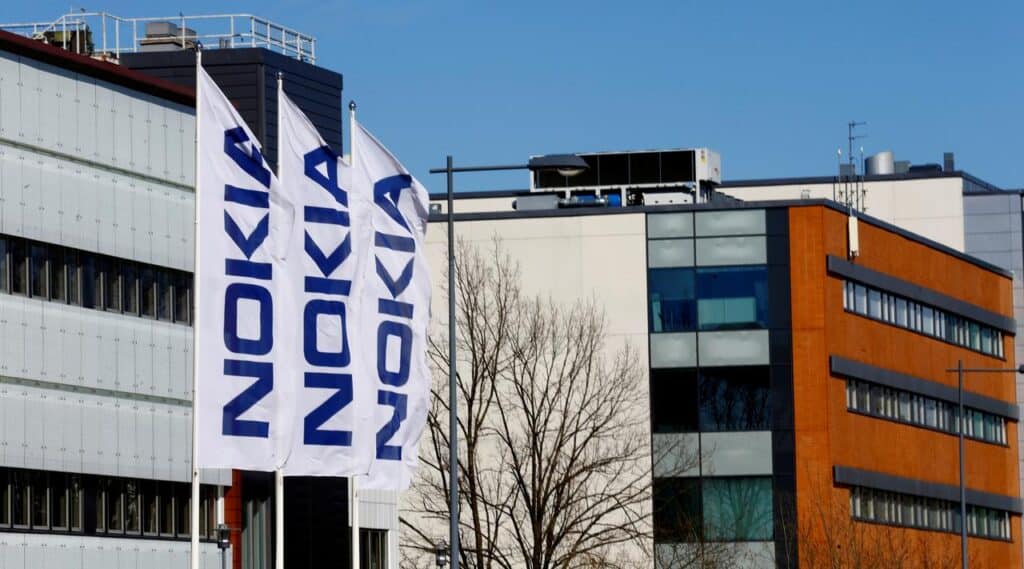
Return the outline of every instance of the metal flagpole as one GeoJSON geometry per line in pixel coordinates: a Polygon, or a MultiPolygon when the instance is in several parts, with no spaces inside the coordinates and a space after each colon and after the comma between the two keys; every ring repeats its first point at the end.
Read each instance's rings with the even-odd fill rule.
{"type": "Polygon", "coordinates": [[[202,70],[202,49],[196,46],[196,83],[195,98],[196,102],[195,179],[194,262],[193,287],[193,375],[192,412],[192,475],[191,480],[190,569],[199,569],[200,563],[199,539],[200,501],[198,425],[198,405],[199,351],[201,343],[196,335],[199,330],[201,286],[199,277],[200,273],[199,253],[200,247],[200,225],[199,220],[200,202],[199,198],[201,153],[200,143],[201,137],[201,109],[202,103],[200,74],[202,70]]]}
{"type": "MultiPolygon", "coordinates": [[[[359,516],[359,498],[356,475],[349,478],[349,499],[351,515],[351,569],[359,569],[360,565],[360,544],[359,535],[360,531],[359,516]]],[[[349,104],[350,145],[349,156],[349,166],[355,168],[355,147],[354,142],[355,138],[356,118],[356,104],[353,99],[349,104]]]]}
{"type": "MultiPolygon", "coordinates": [[[[283,466],[275,470],[275,506],[274,510],[275,518],[274,562],[275,569],[284,569],[284,516],[285,500],[283,466]]],[[[282,144],[282,115],[281,111],[283,96],[283,73],[279,71],[277,75],[277,150],[278,154],[277,171],[280,187],[284,187],[285,180],[282,178],[281,157],[283,153],[282,144]]]]}

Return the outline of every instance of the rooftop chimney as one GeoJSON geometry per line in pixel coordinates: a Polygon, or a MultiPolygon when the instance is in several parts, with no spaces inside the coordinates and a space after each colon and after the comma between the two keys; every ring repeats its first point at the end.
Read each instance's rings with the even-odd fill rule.
{"type": "Polygon", "coordinates": [[[945,152],[943,155],[943,172],[951,172],[955,171],[954,152],[945,152]]]}

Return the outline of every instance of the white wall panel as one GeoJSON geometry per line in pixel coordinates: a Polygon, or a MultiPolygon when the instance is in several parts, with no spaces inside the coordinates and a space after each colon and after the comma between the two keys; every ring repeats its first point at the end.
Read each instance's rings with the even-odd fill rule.
{"type": "Polygon", "coordinates": [[[135,352],[136,333],[140,327],[135,318],[124,318],[124,322],[115,328],[116,338],[116,356],[117,368],[116,373],[119,389],[137,392],[140,378],[136,371],[135,352]]]}
{"type": "Polygon", "coordinates": [[[772,440],[770,431],[758,431],[754,432],[701,433],[701,446],[702,452],[701,471],[704,476],[739,476],[768,475],[772,474],[772,440]]]}
{"type": "Polygon", "coordinates": [[[3,422],[4,428],[3,436],[6,442],[5,465],[16,467],[25,466],[25,448],[26,442],[25,435],[26,389],[20,386],[10,385],[0,385],[0,395],[5,401],[3,422]]]}
{"type": "Polygon", "coordinates": [[[696,333],[660,333],[650,335],[650,360],[652,368],[692,367],[697,365],[697,356],[696,333]]]}
{"type": "Polygon", "coordinates": [[[25,445],[24,467],[28,468],[45,469],[43,448],[45,444],[44,439],[44,415],[46,408],[42,393],[36,389],[25,387],[24,426],[23,438],[25,445]]]}
{"type": "Polygon", "coordinates": [[[115,252],[119,249],[116,242],[117,230],[114,225],[115,201],[118,197],[116,187],[119,181],[119,176],[107,173],[103,173],[96,179],[93,188],[95,195],[96,243],[94,250],[101,252],[115,252]]]}
{"type": "Polygon", "coordinates": [[[172,111],[161,105],[152,98],[147,106],[149,133],[149,142],[148,146],[149,158],[149,174],[162,179],[170,179],[167,163],[168,116],[172,111]]]}
{"type": "Polygon", "coordinates": [[[58,321],[63,331],[61,335],[61,351],[58,359],[61,369],[60,378],[62,382],[72,384],[82,384],[81,370],[82,354],[82,316],[75,309],[62,306],[51,312],[54,316],[54,320],[58,321]]]}
{"type": "Polygon", "coordinates": [[[137,427],[137,407],[134,402],[121,400],[117,407],[117,439],[118,475],[130,477],[139,475],[138,456],[136,447],[137,427]]]}
{"type": "Polygon", "coordinates": [[[20,125],[18,140],[24,143],[38,145],[41,141],[39,134],[39,74],[38,69],[27,60],[23,60],[19,67],[20,79],[20,125]]]}
{"type": "Polygon", "coordinates": [[[182,113],[174,109],[167,108],[164,113],[166,125],[164,147],[166,179],[178,183],[184,183],[182,153],[192,148],[192,141],[185,142],[183,138],[182,113]]]}
{"type": "Polygon", "coordinates": [[[118,319],[116,316],[111,318],[93,318],[97,339],[97,383],[104,388],[121,391],[130,390],[131,382],[122,384],[117,373],[117,346],[115,342],[117,335],[118,319]]]}
{"type": "Polygon", "coordinates": [[[169,199],[170,189],[151,185],[149,194],[151,206],[151,255],[152,263],[163,266],[168,264],[169,255],[168,250],[169,246],[170,230],[168,211],[171,204],[169,199]]]}
{"type": "Polygon", "coordinates": [[[94,81],[90,78],[79,75],[76,84],[77,89],[76,96],[76,114],[75,118],[76,130],[76,144],[75,151],[78,156],[87,159],[95,159],[97,132],[96,128],[97,122],[96,89],[94,81]]]}
{"type": "Polygon", "coordinates": [[[155,478],[165,480],[172,478],[172,444],[180,444],[172,438],[172,431],[173,409],[168,407],[154,408],[152,409],[153,435],[153,441],[151,449],[151,455],[155,478]]]}
{"type": "Polygon", "coordinates": [[[153,451],[154,437],[153,404],[142,402],[134,406],[135,425],[134,456],[133,460],[137,477],[154,478],[154,456],[153,451]]]}
{"type": "MultiPolygon", "coordinates": [[[[61,85],[55,68],[49,65],[32,62],[33,66],[37,67],[38,71],[37,79],[39,115],[38,145],[47,149],[56,150],[62,129],[59,114],[60,100],[58,96],[58,91],[61,85]]],[[[27,66],[30,60],[23,59],[27,66]]]]}
{"type": "Polygon", "coordinates": [[[20,377],[43,379],[41,375],[43,358],[43,320],[42,316],[43,302],[25,299],[22,312],[22,332],[24,336],[24,349],[25,359],[20,377]]]}
{"type": "Polygon", "coordinates": [[[699,354],[699,365],[706,366],[768,365],[769,361],[769,333],[765,329],[755,331],[740,331],[708,332],[700,333],[698,340],[699,354]]]}
{"type": "Polygon", "coordinates": [[[152,257],[151,250],[152,236],[151,213],[151,191],[148,184],[136,183],[132,193],[132,202],[133,212],[132,216],[133,240],[135,244],[135,259],[149,263],[152,257]]]}
{"type": "Polygon", "coordinates": [[[61,199],[64,164],[53,160],[41,160],[38,168],[39,178],[37,195],[35,197],[37,204],[37,214],[39,225],[35,238],[45,242],[54,243],[60,241],[61,233],[61,199]]]}
{"type": "Polygon", "coordinates": [[[23,235],[30,238],[39,239],[42,219],[41,212],[41,195],[43,180],[42,172],[45,162],[39,155],[27,155],[22,164],[22,191],[21,196],[23,235]]]}
{"type": "Polygon", "coordinates": [[[131,156],[127,169],[149,175],[153,173],[149,160],[149,125],[148,106],[144,99],[137,95],[131,96],[123,94],[124,98],[130,102],[125,108],[129,112],[130,134],[130,151],[124,156],[131,156]]]}
{"type": "Polygon", "coordinates": [[[41,424],[43,443],[42,450],[44,469],[59,471],[64,469],[64,455],[63,444],[65,427],[70,428],[75,428],[66,413],[67,406],[65,402],[67,394],[63,392],[44,390],[41,396],[41,408],[48,416],[41,417],[41,424]]]}
{"type": "Polygon", "coordinates": [[[0,54],[0,137],[11,139],[17,138],[20,112],[19,60],[16,56],[5,52],[0,54]]]}
{"type": "Polygon", "coordinates": [[[98,439],[98,462],[95,466],[97,473],[102,474],[119,475],[121,463],[118,425],[120,417],[120,408],[115,400],[97,398],[95,408],[99,415],[98,420],[100,435],[98,439]]]}
{"type": "Polygon", "coordinates": [[[182,153],[183,163],[182,173],[184,177],[182,181],[185,185],[194,187],[195,181],[195,156],[194,143],[196,135],[196,126],[194,114],[182,114],[183,136],[183,141],[187,144],[183,147],[187,149],[182,153]]]}
{"type": "Polygon", "coordinates": [[[104,448],[114,448],[109,440],[105,438],[106,434],[103,428],[103,422],[107,409],[100,405],[101,401],[97,398],[87,397],[82,397],[81,415],[82,419],[82,472],[90,472],[100,474],[111,474],[110,470],[101,466],[109,463],[102,454],[104,448]]]}
{"type": "Polygon", "coordinates": [[[108,214],[113,227],[115,240],[113,254],[118,257],[130,259],[135,259],[135,245],[133,227],[133,214],[134,210],[133,197],[134,189],[127,178],[119,178],[118,183],[114,185],[114,199],[113,208],[108,214]]]}
{"type": "Polygon", "coordinates": [[[80,336],[81,342],[81,362],[80,375],[82,385],[92,387],[102,387],[105,385],[99,375],[99,361],[100,355],[99,332],[96,320],[83,313],[80,336]]]}
{"type": "Polygon", "coordinates": [[[0,321],[5,321],[5,340],[3,348],[3,360],[0,364],[0,370],[5,375],[16,377],[23,377],[25,373],[25,356],[24,305],[26,300],[22,297],[4,295],[0,295],[0,321]]]}
{"type": "Polygon", "coordinates": [[[23,189],[22,173],[24,161],[24,153],[7,147],[0,172],[1,181],[0,187],[2,187],[5,207],[3,211],[4,219],[3,223],[5,233],[20,236],[23,232],[23,203],[22,199],[23,189]]]}
{"type": "Polygon", "coordinates": [[[700,475],[700,460],[701,454],[700,435],[696,433],[654,433],[652,437],[652,453],[653,477],[692,477],[700,475]]]}
{"type": "Polygon", "coordinates": [[[132,98],[127,96],[120,87],[112,86],[113,114],[114,129],[113,134],[114,143],[113,147],[114,153],[112,157],[113,164],[120,168],[133,170],[133,153],[132,144],[133,140],[132,109],[132,98]]]}
{"type": "Polygon", "coordinates": [[[174,397],[175,395],[170,374],[170,360],[172,333],[169,329],[173,325],[162,323],[154,322],[152,326],[153,336],[152,365],[152,394],[167,397],[174,397]]]}
{"type": "Polygon", "coordinates": [[[101,174],[99,170],[83,169],[79,181],[81,190],[78,195],[78,230],[80,238],[81,248],[91,251],[96,251],[99,243],[98,228],[98,219],[99,213],[98,204],[101,197],[100,189],[104,178],[110,176],[101,174]]]}
{"type": "Polygon", "coordinates": [[[115,122],[114,105],[114,93],[109,84],[102,82],[96,82],[95,94],[96,106],[96,125],[95,129],[96,135],[96,146],[94,156],[96,161],[105,164],[117,164],[113,161],[114,155],[115,122]]]}
{"type": "Polygon", "coordinates": [[[67,416],[73,428],[69,428],[64,430],[65,464],[65,470],[72,472],[82,472],[84,468],[84,438],[87,434],[84,427],[87,408],[87,403],[83,396],[77,394],[68,398],[67,416]]]}

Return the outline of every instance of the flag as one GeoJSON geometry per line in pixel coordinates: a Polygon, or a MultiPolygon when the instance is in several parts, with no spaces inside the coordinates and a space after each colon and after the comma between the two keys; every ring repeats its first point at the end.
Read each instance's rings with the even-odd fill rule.
{"type": "Polygon", "coordinates": [[[195,414],[199,468],[231,468],[270,471],[280,467],[287,444],[289,386],[279,381],[284,348],[279,327],[283,317],[296,313],[284,276],[284,254],[293,223],[294,208],[282,198],[280,185],[267,164],[255,136],[201,65],[197,70],[197,120],[199,157],[196,196],[197,234],[195,331],[196,389],[195,414]]]}
{"type": "Polygon", "coordinates": [[[279,96],[279,176],[288,198],[297,207],[286,276],[297,295],[298,310],[287,322],[292,349],[281,355],[280,366],[294,388],[290,449],[284,467],[284,475],[327,476],[366,475],[373,455],[374,435],[372,428],[375,406],[376,379],[374,369],[366,364],[366,353],[357,349],[364,339],[357,322],[365,264],[371,263],[370,193],[352,187],[352,169],[328,146],[305,115],[281,90],[279,96]]]}
{"type": "Polygon", "coordinates": [[[425,236],[430,201],[426,189],[361,125],[354,122],[352,136],[353,157],[353,190],[371,196],[372,256],[364,266],[358,329],[359,346],[371,364],[375,383],[373,398],[375,404],[373,462],[365,482],[361,482],[361,488],[395,490],[407,489],[417,466],[419,439],[425,427],[430,398],[431,380],[426,358],[427,336],[432,288],[425,252],[425,236]]]}

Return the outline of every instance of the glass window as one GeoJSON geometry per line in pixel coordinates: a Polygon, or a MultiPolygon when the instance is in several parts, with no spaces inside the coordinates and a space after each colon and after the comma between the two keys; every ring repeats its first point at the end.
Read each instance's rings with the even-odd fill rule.
{"type": "Polygon", "coordinates": [[[701,540],[701,493],[700,478],[655,478],[653,485],[653,511],[655,540],[659,542],[692,542],[701,540]]]}
{"type": "Polygon", "coordinates": [[[8,472],[5,468],[0,468],[0,527],[6,526],[10,525],[10,507],[11,495],[8,477],[8,472]]]}
{"type": "Polygon", "coordinates": [[[191,490],[189,485],[175,484],[176,532],[178,536],[185,536],[189,535],[190,516],[191,490]]]}
{"type": "Polygon", "coordinates": [[[696,273],[699,329],[704,330],[723,330],[749,328],[768,328],[768,299],[767,268],[763,266],[735,267],[699,268],[696,273]]]}
{"type": "Polygon", "coordinates": [[[68,303],[76,305],[81,305],[80,266],[80,258],[79,253],[75,251],[65,250],[64,258],[66,268],[68,299],[68,303]]]}
{"type": "Polygon", "coordinates": [[[148,481],[141,486],[143,490],[141,494],[142,503],[143,525],[143,531],[147,534],[158,534],[158,523],[159,515],[157,486],[156,482],[148,481]]]}
{"type": "Polygon", "coordinates": [[[122,261],[121,268],[123,295],[123,312],[137,315],[139,312],[139,297],[137,267],[135,263],[122,261]]]}
{"type": "Polygon", "coordinates": [[[652,428],[655,433],[693,432],[698,430],[699,423],[697,374],[695,370],[675,370],[671,369],[659,370],[651,370],[651,402],[652,428]]]}
{"type": "Polygon", "coordinates": [[[125,502],[123,488],[123,484],[118,480],[111,480],[107,486],[106,495],[106,506],[107,522],[106,526],[109,532],[124,532],[124,508],[125,502]]]}
{"type": "Polygon", "coordinates": [[[385,569],[388,567],[387,562],[387,530],[370,529],[360,528],[360,569],[385,569]]]}
{"type": "Polygon", "coordinates": [[[11,292],[17,294],[28,294],[29,288],[28,276],[29,272],[28,264],[28,257],[25,243],[18,239],[14,239],[9,242],[9,251],[11,278],[11,292]]]}
{"type": "Polygon", "coordinates": [[[39,298],[48,298],[47,288],[48,282],[47,266],[48,262],[47,247],[41,244],[32,244],[29,246],[30,276],[30,286],[31,296],[39,298]]]}
{"type": "Polygon", "coordinates": [[[64,247],[54,246],[49,249],[50,260],[49,275],[50,280],[49,293],[49,298],[54,301],[67,302],[67,269],[65,265],[65,251],[64,247]]]}
{"type": "Polygon", "coordinates": [[[27,473],[23,471],[10,470],[11,500],[12,500],[11,511],[12,522],[14,526],[29,527],[30,499],[30,486],[27,473]]]}
{"type": "Polygon", "coordinates": [[[82,306],[88,308],[100,308],[102,299],[100,296],[102,289],[100,285],[101,273],[98,269],[95,256],[88,254],[79,254],[80,268],[80,275],[82,296],[81,301],[82,306]]]}
{"type": "Polygon", "coordinates": [[[9,292],[9,286],[8,282],[9,278],[8,271],[9,267],[8,258],[8,240],[4,237],[0,236],[0,292],[9,292]]]}
{"type": "Polygon", "coordinates": [[[703,509],[705,538],[711,540],[748,541],[772,540],[773,534],[772,483],[770,477],[756,478],[704,478],[702,503],[703,509]]]}
{"type": "Polygon", "coordinates": [[[175,322],[188,323],[191,321],[191,277],[183,272],[176,275],[175,284],[175,322]]]}
{"type": "Polygon", "coordinates": [[[867,290],[865,286],[859,284],[855,284],[854,289],[854,311],[861,314],[867,314],[867,290]]]}
{"type": "Polygon", "coordinates": [[[868,315],[872,317],[882,319],[882,292],[876,289],[869,289],[868,294],[868,315]]]}
{"type": "Polygon", "coordinates": [[[51,502],[51,516],[53,528],[65,530],[69,528],[69,521],[70,511],[68,481],[67,475],[60,473],[50,473],[51,502]]]}
{"type": "Polygon", "coordinates": [[[172,321],[172,312],[174,300],[169,274],[167,270],[160,270],[157,272],[158,292],[158,316],[160,320],[168,321],[172,321]]]}
{"type": "Polygon", "coordinates": [[[170,536],[174,535],[175,526],[174,521],[175,508],[174,505],[174,491],[173,484],[167,483],[159,483],[160,530],[160,534],[170,536]]]}
{"type": "Polygon", "coordinates": [[[139,533],[141,526],[141,513],[140,508],[141,494],[138,481],[127,481],[124,483],[125,525],[125,531],[128,533],[139,533]]]}
{"type": "Polygon", "coordinates": [[[32,528],[49,528],[49,497],[47,479],[47,474],[39,472],[34,472],[30,474],[31,484],[31,506],[32,528]]]}
{"type": "Polygon", "coordinates": [[[97,480],[95,498],[95,515],[94,519],[96,526],[96,531],[102,533],[106,531],[107,525],[107,514],[109,507],[107,499],[107,485],[106,480],[101,479],[97,480]]]}
{"type": "Polygon", "coordinates": [[[113,259],[105,259],[104,266],[104,307],[108,310],[120,312],[122,305],[122,287],[120,269],[120,262],[113,259]]]}
{"type": "Polygon", "coordinates": [[[694,277],[694,269],[649,269],[648,276],[650,332],[692,331],[696,329],[696,307],[694,277]]]}
{"type": "Polygon", "coordinates": [[[156,300],[156,285],[154,272],[151,267],[141,267],[140,272],[139,280],[140,284],[141,314],[143,316],[155,318],[157,313],[156,300]]]}
{"type": "Polygon", "coordinates": [[[72,530],[81,531],[83,526],[83,506],[82,502],[83,498],[84,490],[82,482],[82,477],[78,475],[69,475],[68,493],[69,511],[69,520],[72,530]]]}
{"type": "Polygon", "coordinates": [[[706,368],[701,371],[699,401],[701,431],[722,431],[767,430],[771,428],[770,372],[767,366],[724,368],[706,368]]]}

